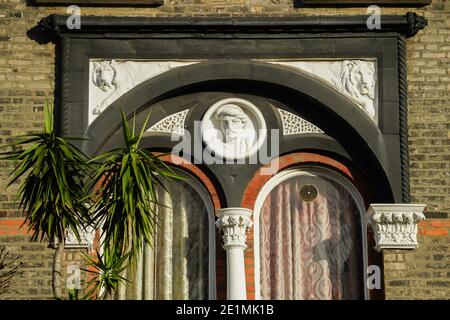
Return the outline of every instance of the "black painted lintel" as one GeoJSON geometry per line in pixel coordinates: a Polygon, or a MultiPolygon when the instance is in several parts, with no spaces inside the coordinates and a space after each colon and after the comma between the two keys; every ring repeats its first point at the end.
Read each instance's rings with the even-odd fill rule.
{"type": "Polygon", "coordinates": [[[58,37],[64,34],[103,34],[107,33],[132,34],[160,33],[165,34],[181,33],[198,34],[221,34],[244,33],[256,34],[261,33],[361,33],[378,33],[395,32],[410,38],[427,25],[427,19],[411,12],[404,15],[387,15],[381,16],[381,25],[379,29],[369,29],[367,25],[368,16],[307,16],[262,17],[260,16],[242,17],[167,17],[162,18],[138,17],[81,16],[81,29],[69,29],[66,22],[69,16],[53,14],[41,20],[38,27],[43,31],[49,32],[54,36],[58,37]]]}

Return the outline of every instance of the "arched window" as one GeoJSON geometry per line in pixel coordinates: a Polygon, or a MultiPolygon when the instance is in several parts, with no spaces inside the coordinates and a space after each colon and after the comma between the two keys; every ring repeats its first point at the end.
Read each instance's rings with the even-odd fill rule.
{"type": "Polygon", "coordinates": [[[256,297],[263,299],[365,299],[368,295],[365,284],[367,261],[366,254],[367,250],[365,213],[363,200],[354,186],[345,178],[330,170],[315,168],[297,168],[281,172],[268,181],[261,191],[255,204],[255,269],[256,297]]]}
{"type": "Polygon", "coordinates": [[[180,300],[215,299],[216,295],[215,276],[215,236],[214,213],[212,202],[206,189],[192,176],[177,172],[187,179],[183,181],[172,181],[165,183],[165,188],[158,187],[157,194],[159,203],[158,212],[160,226],[155,233],[154,248],[145,245],[137,261],[136,265],[126,271],[126,278],[132,282],[118,289],[118,299],[143,300],[155,299],[160,300],[180,300]]]}

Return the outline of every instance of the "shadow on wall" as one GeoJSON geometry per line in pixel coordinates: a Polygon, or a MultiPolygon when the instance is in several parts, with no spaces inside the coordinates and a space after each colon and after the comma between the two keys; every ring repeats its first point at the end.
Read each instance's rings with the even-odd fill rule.
{"type": "Polygon", "coordinates": [[[22,266],[22,262],[18,262],[21,256],[15,255],[11,255],[5,246],[0,246],[0,296],[7,293],[10,287],[11,282],[21,266],[22,266]]]}

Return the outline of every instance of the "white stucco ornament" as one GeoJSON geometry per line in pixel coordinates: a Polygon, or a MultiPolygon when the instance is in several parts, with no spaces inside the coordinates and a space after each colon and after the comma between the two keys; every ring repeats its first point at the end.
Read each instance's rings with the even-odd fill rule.
{"type": "Polygon", "coordinates": [[[78,240],[76,236],[72,231],[68,229],[66,232],[66,237],[65,242],[64,244],[65,248],[85,248],[89,250],[87,251],[92,251],[93,247],[94,239],[95,239],[96,231],[95,229],[91,227],[87,227],[86,229],[81,229],[79,230],[80,240],[78,240]]]}
{"type": "Polygon", "coordinates": [[[283,135],[292,135],[312,133],[325,133],[316,126],[300,117],[290,112],[277,108],[282,122],[283,131],[283,135]]]}
{"type": "Polygon", "coordinates": [[[348,97],[359,107],[363,110],[372,121],[378,124],[378,113],[377,80],[376,60],[370,59],[351,59],[346,60],[335,60],[323,61],[317,60],[303,61],[293,60],[265,61],[270,63],[277,64],[300,70],[310,74],[326,82],[339,92],[348,97]]]}
{"type": "Polygon", "coordinates": [[[220,218],[217,220],[216,225],[223,233],[224,248],[231,247],[239,247],[243,249],[247,247],[246,242],[246,234],[248,230],[253,224],[251,217],[252,211],[248,209],[244,208],[228,208],[220,210],[220,218]]]}
{"type": "Polygon", "coordinates": [[[227,98],[219,101],[210,107],[203,117],[201,127],[202,137],[208,149],[217,156],[223,159],[242,159],[254,155],[265,141],[267,133],[266,124],[263,115],[256,106],[247,100],[236,98],[227,98]]]}
{"type": "Polygon", "coordinates": [[[381,251],[384,249],[414,249],[418,247],[417,236],[417,226],[420,221],[425,219],[424,211],[427,205],[422,204],[371,204],[367,213],[369,222],[374,232],[374,236],[376,244],[375,250],[381,251]]]}
{"type": "Polygon", "coordinates": [[[159,121],[148,129],[145,131],[148,133],[153,133],[151,132],[160,133],[175,134],[179,135],[183,135],[186,117],[190,109],[185,109],[185,110],[175,113],[166,117],[159,121]]]}
{"type": "Polygon", "coordinates": [[[147,80],[179,67],[186,66],[197,63],[199,61],[154,61],[150,60],[146,61],[120,60],[93,60],[90,61],[90,72],[91,76],[89,88],[89,114],[88,123],[91,124],[99,114],[100,114],[110,105],[120,97],[141,83],[147,80]]]}
{"type": "MultiPolygon", "coordinates": [[[[90,66],[88,120],[89,125],[110,105],[120,97],[138,85],[147,80],[163,74],[173,69],[198,63],[203,60],[132,60],[114,59],[110,60],[90,59],[90,66]]],[[[332,86],[334,89],[352,99],[356,105],[363,109],[374,122],[378,123],[377,71],[375,59],[353,59],[339,60],[333,59],[313,60],[259,60],[268,63],[277,64],[300,70],[308,73],[332,86]]]]}

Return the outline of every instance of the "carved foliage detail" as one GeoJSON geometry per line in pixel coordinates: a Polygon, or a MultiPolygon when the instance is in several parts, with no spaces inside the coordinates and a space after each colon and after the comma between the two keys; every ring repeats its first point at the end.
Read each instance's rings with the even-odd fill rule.
{"type": "Polygon", "coordinates": [[[246,231],[252,226],[253,222],[249,216],[241,215],[224,215],[216,221],[216,225],[223,233],[224,248],[229,247],[246,247],[246,231]]]}
{"type": "Polygon", "coordinates": [[[369,221],[373,229],[376,243],[376,248],[379,252],[383,249],[413,249],[418,247],[417,236],[417,223],[426,218],[421,210],[405,211],[404,212],[379,209],[373,210],[369,209],[369,221]]]}

